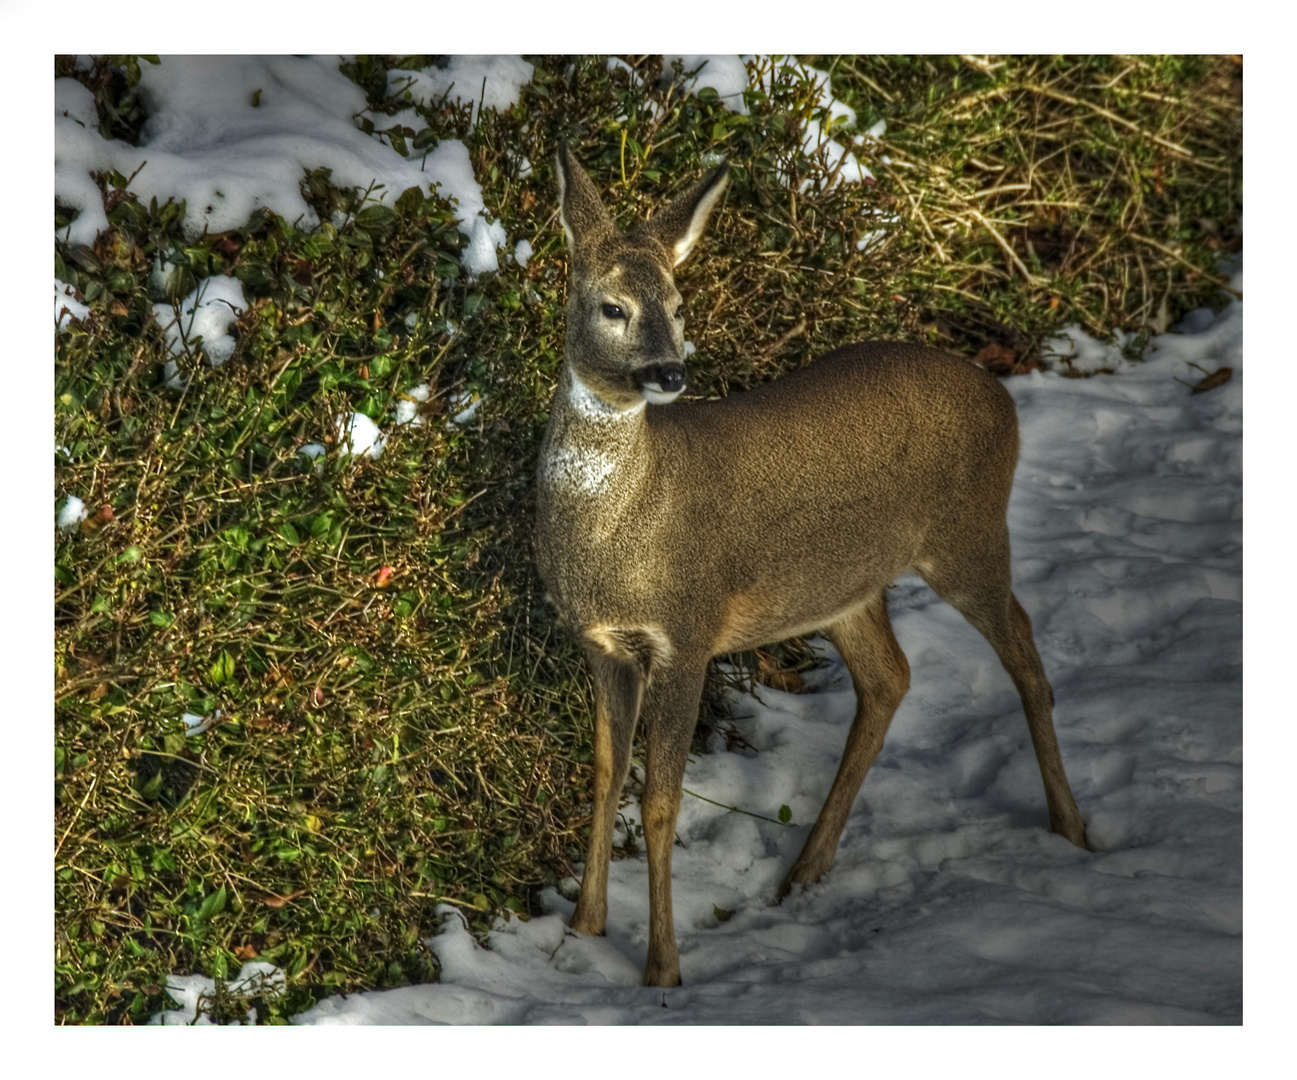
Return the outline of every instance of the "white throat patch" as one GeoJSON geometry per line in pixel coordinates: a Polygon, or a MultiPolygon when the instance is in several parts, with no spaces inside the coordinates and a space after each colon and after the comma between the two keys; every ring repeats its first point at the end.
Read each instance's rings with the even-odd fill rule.
{"type": "Polygon", "coordinates": [[[568,429],[569,439],[565,444],[552,447],[540,464],[540,475],[549,484],[590,495],[599,495],[607,490],[622,458],[618,453],[629,445],[635,434],[634,422],[641,421],[646,402],[641,401],[627,410],[619,410],[607,403],[577,377],[569,368],[568,403],[581,422],[568,429]],[[581,423],[588,423],[598,428],[597,432],[588,429],[581,434],[581,423]]]}
{"type": "Polygon", "coordinates": [[[570,447],[558,447],[550,451],[542,462],[541,473],[545,480],[554,485],[572,488],[588,494],[597,494],[604,490],[616,466],[615,460],[608,455],[595,451],[577,449],[570,447]]]}
{"type": "Polygon", "coordinates": [[[671,403],[680,396],[683,390],[665,391],[655,384],[645,383],[641,390],[646,402],[659,405],[671,403]]]}
{"type": "Polygon", "coordinates": [[[607,403],[585,384],[580,379],[575,373],[569,369],[570,386],[569,391],[569,401],[577,413],[584,419],[599,422],[614,422],[635,417],[644,407],[643,401],[625,410],[620,410],[607,403]]]}

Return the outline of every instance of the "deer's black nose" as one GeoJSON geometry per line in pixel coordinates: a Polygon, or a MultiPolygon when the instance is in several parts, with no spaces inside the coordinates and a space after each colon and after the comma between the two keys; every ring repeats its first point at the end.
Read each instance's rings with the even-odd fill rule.
{"type": "Polygon", "coordinates": [[[686,370],[683,364],[675,363],[647,365],[637,373],[640,386],[666,393],[677,393],[683,390],[686,382],[686,370]]]}

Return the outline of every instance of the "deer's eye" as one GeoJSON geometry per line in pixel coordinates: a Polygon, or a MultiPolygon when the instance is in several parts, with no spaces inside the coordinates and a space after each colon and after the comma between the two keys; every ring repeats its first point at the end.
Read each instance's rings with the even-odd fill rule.
{"type": "Polygon", "coordinates": [[[602,305],[602,312],[605,317],[611,319],[625,319],[625,314],[622,308],[616,304],[606,303],[602,305]]]}
{"type": "Polygon", "coordinates": [[[676,308],[675,314],[675,319],[683,319],[684,315],[684,308],[683,303],[676,308]]]}

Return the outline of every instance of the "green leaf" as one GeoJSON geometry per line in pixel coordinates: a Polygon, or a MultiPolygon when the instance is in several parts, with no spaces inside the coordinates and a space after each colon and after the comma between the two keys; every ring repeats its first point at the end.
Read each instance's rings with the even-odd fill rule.
{"type": "Polygon", "coordinates": [[[381,229],[393,220],[394,214],[391,208],[380,204],[370,204],[357,213],[354,220],[357,225],[366,229],[381,229]]]}
{"type": "Polygon", "coordinates": [[[212,682],[219,684],[227,682],[235,676],[235,661],[228,651],[223,650],[209,669],[209,676],[212,682]]]}
{"type": "MultiPolygon", "coordinates": [[[[421,189],[417,187],[412,187],[405,190],[397,199],[395,205],[395,210],[398,215],[407,218],[413,218],[423,206],[424,198],[421,189]]],[[[416,137],[416,149],[423,149],[419,145],[416,137]]]]}
{"type": "Polygon", "coordinates": [[[713,905],[714,913],[719,922],[723,923],[728,921],[734,916],[734,911],[723,909],[716,905],[713,905]]]}
{"type": "Polygon", "coordinates": [[[319,538],[327,536],[332,528],[334,520],[334,515],[333,511],[326,510],[317,515],[312,521],[310,530],[312,537],[319,538]]]}
{"type": "Polygon", "coordinates": [[[160,793],[163,781],[163,773],[159,769],[141,788],[141,795],[145,800],[150,801],[157,799],[160,793]]]}
{"type": "Polygon", "coordinates": [[[205,921],[222,912],[226,905],[227,895],[226,888],[223,884],[216,891],[205,898],[197,914],[198,920],[205,921]]]}
{"type": "Polygon", "coordinates": [[[166,628],[172,625],[175,621],[175,615],[155,609],[151,611],[149,617],[152,624],[157,627],[162,628],[166,628]]]}
{"type": "Polygon", "coordinates": [[[778,812],[778,819],[781,824],[788,824],[791,820],[791,809],[786,805],[781,805],[778,812]]]}

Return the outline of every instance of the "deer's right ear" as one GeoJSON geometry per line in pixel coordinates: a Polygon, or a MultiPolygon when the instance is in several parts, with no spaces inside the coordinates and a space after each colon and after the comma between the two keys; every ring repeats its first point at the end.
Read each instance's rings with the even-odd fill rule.
{"type": "Polygon", "coordinates": [[[575,249],[594,235],[614,228],[612,220],[605,209],[594,184],[571,152],[565,139],[559,145],[555,160],[558,183],[560,217],[571,249],[575,249]]]}

